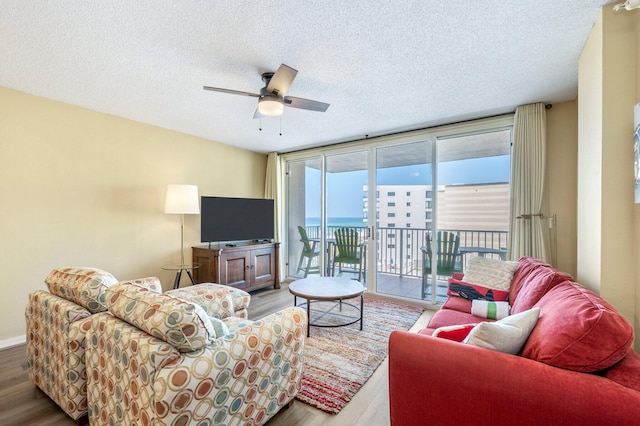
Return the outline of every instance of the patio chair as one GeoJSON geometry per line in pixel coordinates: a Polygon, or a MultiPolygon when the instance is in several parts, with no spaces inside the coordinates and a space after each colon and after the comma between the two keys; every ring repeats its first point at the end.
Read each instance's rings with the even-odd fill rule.
{"type": "Polygon", "coordinates": [[[303,247],[297,269],[296,274],[302,270],[304,270],[304,278],[306,278],[310,272],[319,273],[319,262],[316,262],[316,266],[311,267],[314,259],[319,259],[319,249],[316,242],[310,242],[307,235],[305,228],[301,226],[298,226],[298,230],[300,235],[300,240],[303,244],[303,247]]]}
{"type": "MultiPolygon", "coordinates": [[[[460,237],[452,232],[444,231],[438,231],[436,234],[437,266],[436,270],[437,276],[447,277],[451,276],[454,272],[462,272],[462,257],[459,248],[460,237]]],[[[427,289],[427,281],[432,272],[433,258],[432,260],[431,235],[427,233],[426,240],[426,246],[422,247],[423,261],[422,294],[424,299],[427,289]]]]}
{"type": "Polygon", "coordinates": [[[366,277],[366,241],[361,241],[356,228],[340,228],[335,231],[335,239],[333,260],[332,269],[332,275],[335,276],[335,269],[337,264],[341,274],[344,265],[349,265],[358,271],[358,281],[366,277]]]}

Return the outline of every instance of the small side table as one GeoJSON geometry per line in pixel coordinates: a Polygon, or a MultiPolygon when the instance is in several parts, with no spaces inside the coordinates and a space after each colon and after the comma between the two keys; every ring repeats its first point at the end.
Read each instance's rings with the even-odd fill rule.
{"type": "Polygon", "coordinates": [[[179,288],[182,272],[182,271],[186,271],[192,283],[192,286],[196,284],[192,274],[191,270],[200,268],[200,264],[195,263],[197,264],[189,265],[165,266],[162,267],[163,270],[169,270],[176,271],[176,277],[175,277],[173,289],[179,288]]]}
{"type": "Polygon", "coordinates": [[[338,327],[345,326],[360,322],[360,330],[363,330],[363,322],[364,294],[366,289],[361,282],[345,278],[335,277],[309,277],[291,282],[289,286],[289,292],[294,295],[294,306],[303,306],[297,304],[297,296],[306,299],[307,317],[307,337],[309,337],[310,331],[310,326],[325,327],[338,327]],[[331,312],[336,307],[342,312],[343,303],[353,308],[358,312],[359,316],[352,316],[339,314],[339,317],[347,321],[339,323],[321,323],[322,318],[335,314],[331,312]],[[311,302],[333,301],[337,303],[327,311],[320,312],[319,318],[312,320],[311,313],[311,302]],[[342,301],[346,299],[350,299],[360,297],[360,307],[347,302],[342,301]]]}

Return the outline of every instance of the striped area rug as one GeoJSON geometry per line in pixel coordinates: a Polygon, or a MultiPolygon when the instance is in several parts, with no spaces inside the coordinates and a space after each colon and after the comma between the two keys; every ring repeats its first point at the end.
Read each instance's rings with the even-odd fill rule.
{"type": "MultiPolygon", "coordinates": [[[[347,404],[387,356],[389,335],[394,329],[408,330],[417,320],[423,312],[423,308],[387,301],[365,296],[364,303],[364,326],[362,332],[358,322],[344,327],[331,328],[311,327],[310,336],[305,340],[302,388],[296,398],[300,401],[326,412],[336,414],[347,404]]],[[[313,302],[311,315],[312,319],[330,323],[341,320],[340,314],[354,315],[357,311],[347,305],[343,306],[343,312],[332,315],[322,315],[334,302],[313,302]]],[[[360,298],[347,301],[359,307],[360,298]]]]}

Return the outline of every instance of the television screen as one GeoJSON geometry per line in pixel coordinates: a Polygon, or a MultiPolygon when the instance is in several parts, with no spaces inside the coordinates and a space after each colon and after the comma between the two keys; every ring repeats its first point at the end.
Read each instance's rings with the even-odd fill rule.
{"type": "Polygon", "coordinates": [[[274,201],[269,199],[232,198],[201,196],[201,242],[212,242],[274,239],[274,201]]]}

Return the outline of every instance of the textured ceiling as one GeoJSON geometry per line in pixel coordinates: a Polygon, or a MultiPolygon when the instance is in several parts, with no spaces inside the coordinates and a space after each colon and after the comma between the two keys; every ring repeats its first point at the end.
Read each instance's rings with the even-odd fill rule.
{"type": "Polygon", "coordinates": [[[0,0],[0,86],[135,120],[259,152],[286,151],[513,111],[517,105],[541,101],[550,103],[574,99],[577,94],[577,59],[602,5],[608,2],[599,0],[373,1],[316,0],[244,1],[70,1],[0,0]],[[282,62],[300,71],[287,94],[332,104],[325,113],[286,108],[282,118],[253,119],[257,99],[202,90],[205,85],[257,93],[262,86],[261,72],[275,71],[282,62]]]}

